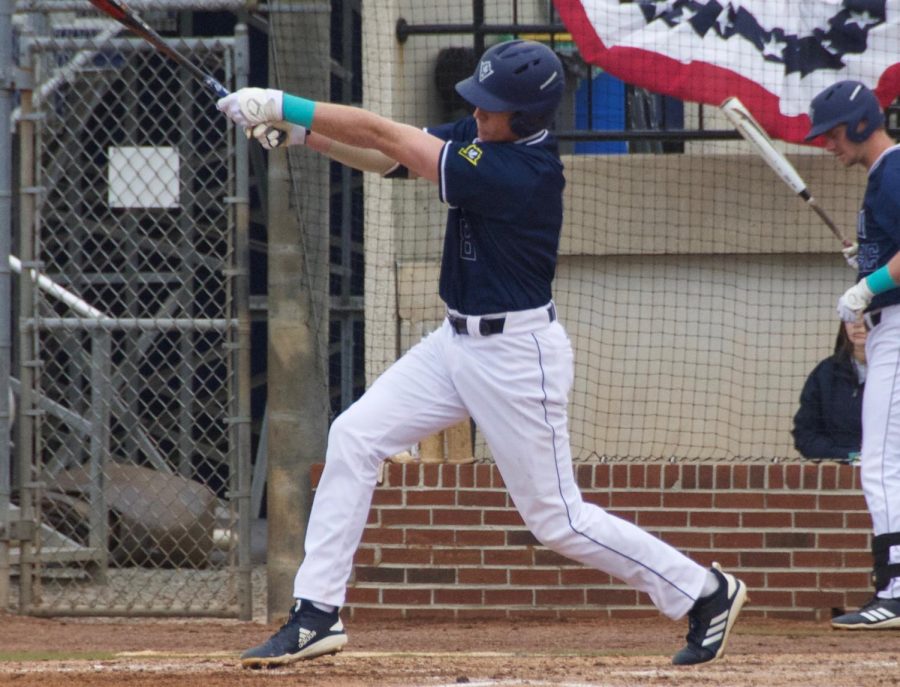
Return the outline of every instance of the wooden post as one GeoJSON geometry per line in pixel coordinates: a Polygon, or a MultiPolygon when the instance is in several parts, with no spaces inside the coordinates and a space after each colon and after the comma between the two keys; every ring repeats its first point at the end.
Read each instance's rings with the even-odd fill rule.
{"type": "Polygon", "coordinates": [[[439,463],[444,462],[445,458],[444,453],[444,432],[440,431],[422,440],[419,445],[419,460],[423,463],[439,463]]]}
{"type": "Polygon", "coordinates": [[[473,450],[470,420],[468,418],[456,424],[432,435],[421,441],[419,445],[419,460],[423,463],[440,463],[444,462],[457,463],[469,463],[474,462],[474,454],[473,450]]]}
{"type": "Polygon", "coordinates": [[[451,463],[462,464],[474,462],[474,454],[472,438],[472,429],[470,420],[467,419],[445,430],[447,452],[446,450],[447,461],[451,463]]]}

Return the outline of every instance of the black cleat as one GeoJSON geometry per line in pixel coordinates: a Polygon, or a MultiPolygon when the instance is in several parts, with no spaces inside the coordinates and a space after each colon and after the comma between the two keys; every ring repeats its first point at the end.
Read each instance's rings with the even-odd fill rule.
{"type": "Polygon", "coordinates": [[[747,589],[743,582],[732,575],[722,572],[718,563],[713,563],[712,570],[720,583],[719,589],[710,596],[698,599],[689,613],[689,631],[686,637],[687,644],[674,655],[672,662],[676,665],[692,665],[712,661],[723,656],[728,637],[734,623],[746,599],[747,589]]]}
{"type": "Polygon", "coordinates": [[[857,611],[848,612],[833,618],[831,624],[834,629],[851,630],[874,630],[900,628],[900,599],[884,599],[876,596],[857,611]]]}
{"type": "Polygon", "coordinates": [[[348,639],[337,610],[331,613],[327,613],[318,609],[309,601],[301,600],[299,610],[296,606],[290,610],[288,621],[276,633],[265,642],[244,652],[241,656],[241,663],[244,668],[276,667],[341,651],[348,639]]]}

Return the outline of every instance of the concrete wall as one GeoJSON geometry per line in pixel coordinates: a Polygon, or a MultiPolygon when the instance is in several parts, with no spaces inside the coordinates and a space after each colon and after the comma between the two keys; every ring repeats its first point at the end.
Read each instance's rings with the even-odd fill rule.
{"type": "MultiPolygon", "coordinates": [[[[840,247],[823,223],[753,155],[671,156],[631,156],[614,157],[580,156],[566,159],[568,184],[564,233],[554,291],[561,318],[572,338],[576,354],[576,382],[572,393],[571,427],[576,455],[727,457],[734,455],[795,455],[789,430],[802,383],[815,362],[830,352],[837,326],[833,303],[855,277],[836,251],[840,247]],[[742,188],[740,175],[757,183],[742,188]]],[[[393,184],[397,313],[400,350],[404,350],[439,323],[444,311],[436,289],[445,209],[433,197],[434,189],[423,181],[393,184]]],[[[861,197],[863,177],[843,170],[820,154],[793,158],[812,188],[842,188],[842,198],[861,197]],[[848,180],[858,188],[846,192],[848,180]]],[[[847,200],[832,203],[824,202],[837,222],[851,234],[856,208],[847,200]]]]}

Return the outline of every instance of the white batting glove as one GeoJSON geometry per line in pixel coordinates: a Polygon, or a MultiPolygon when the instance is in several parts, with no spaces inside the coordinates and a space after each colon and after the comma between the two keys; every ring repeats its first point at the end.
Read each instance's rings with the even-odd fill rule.
{"type": "Polygon", "coordinates": [[[854,242],[849,246],[845,246],[841,251],[847,264],[854,270],[858,271],[859,268],[857,255],[858,251],[858,243],[854,242]]]}
{"type": "Polygon", "coordinates": [[[859,320],[863,312],[868,306],[874,295],[868,286],[864,278],[856,284],[848,289],[840,298],[837,305],[837,312],[841,320],[845,322],[855,322],[859,320]]]}
{"type": "Polygon", "coordinates": [[[246,128],[245,133],[248,139],[254,139],[266,150],[305,144],[308,131],[305,127],[284,122],[274,124],[259,124],[254,127],[246,128]]]}
{"type": "Polygon", "coordinates": [[[242,88],[222,98],[217,101],[217,108],[236,124],[245,128],[251,128],[259,124],[283,121],[283,91],[273,89],[251,88],[242,88]]]}

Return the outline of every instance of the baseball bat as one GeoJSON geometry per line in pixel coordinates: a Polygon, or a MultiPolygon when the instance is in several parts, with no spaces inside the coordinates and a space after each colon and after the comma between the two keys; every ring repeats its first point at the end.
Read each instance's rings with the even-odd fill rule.
{"type": "Polygon", "coordinates": [[[751,143],[766,163],[772,168],[785,184],[801,197],[814,212],[818,215],[845,247],[851,246],[852,242],[848,240],[830,217],[817,203],[808,189],[806,184],[791,163],[777,150],[769,137],[737,97],[730,97],[724,101],[720,107],[724,114],[742,137],[751,143]]]}
{"type": "Polygon", "coordinates": [[[176,63],[184,67],[195,77],[220,98],[229,95],[228,90],[217,80],[183,55],[169,46],[161,36],[128,7],[126,3],[121,0],[90,0],[91,4],[100,11],[112,18],[152,45],[176,63]]]}

